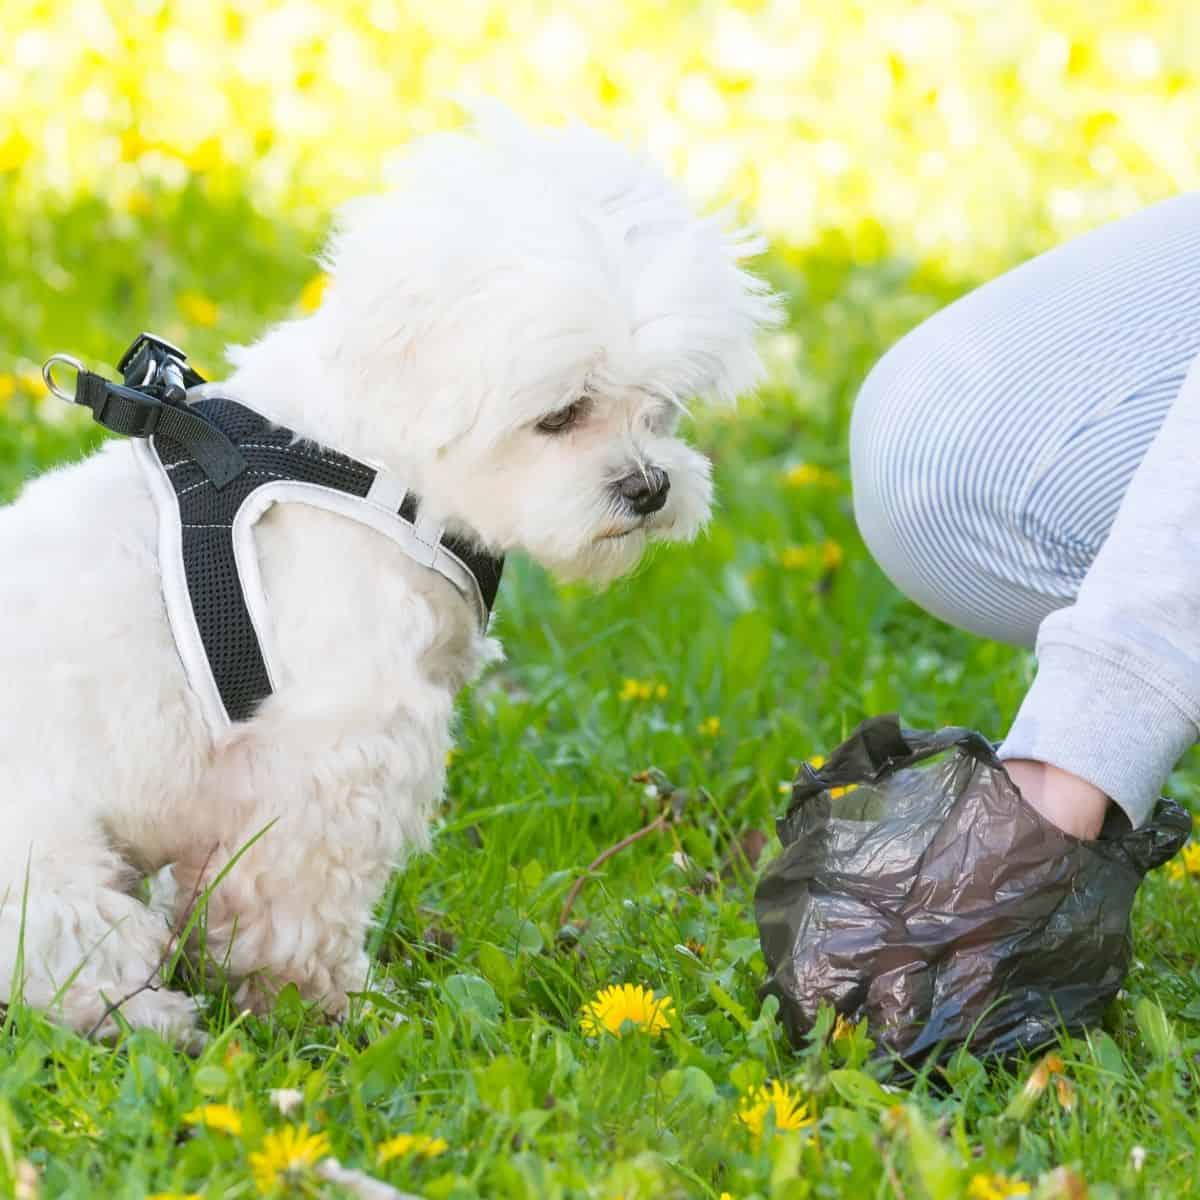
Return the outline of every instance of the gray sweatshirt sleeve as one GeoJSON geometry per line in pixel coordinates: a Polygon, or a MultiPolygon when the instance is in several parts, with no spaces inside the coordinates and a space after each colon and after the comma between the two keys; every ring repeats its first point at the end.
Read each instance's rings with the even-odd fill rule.
{"type": "Polygon", "coordinates": [[[1042,760],[1091,782],[1119,804],[1136,827],[1147,817],[1170,771],[1200,734],[1200,362],[1192,364],[1174,404],[1131,481],[1108,536],[1081,585],[1075,603],[1046,617],[1037,636],[1038,673],[1001,750],[1001,758],[1042,760]]]}

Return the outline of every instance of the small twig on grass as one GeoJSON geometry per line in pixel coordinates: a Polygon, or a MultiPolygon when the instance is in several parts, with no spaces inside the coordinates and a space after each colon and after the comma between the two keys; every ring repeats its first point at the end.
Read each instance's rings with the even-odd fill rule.
{"type": "Polygon", "coordinates": [[[670,823],[671,813],[669,809],[660,814],[648,824],[605,850],[592,861],[581,876],[575,881],[567,895],[560,911],[558,924],[560,929],[566,925],[572,908],[580,892],[590,876],[611,858],[625,848],[651,833],[666,827],[670,823]]]}
{"type": "Polygon", "coordinates": [[[906,1196],[889,1153],[883,1160],[884,1169],[897,1200],[906,1200],[906,1196]]]}
{"type": "MultiPolygon", "coordinates": [[[[89,1040],[94,1037],[107,1021],[124,1005],[145,991],[157,991],[163,969],[175,950],[177,941],[188,929],[190,922],[186,920],[179,927],[173,927],[163,951],[146,980],[140,985],[116,1001],[108,1002],[104,1011],[96,1022],[88,1031],[86,1036],[89,1040]]],[[[215,845],[204,861],[184,911],[190,914],[200,893],[201,883],[216,849],[215,845]]]]}
{"type": "Polygon", "coordinates": [[[115,1002],[110,1002],[99,1020],[88,1032],[88,1038],[93,1037],[107,1019],[119,1010],[122,1005],[146,990],[157,990],[156,977],[161,977],[164,965],[172,959],[167,975],[171,974],[193,929],[213,892],[242,858],[275,824],[277,818],[271,820],[243,844],[228,860],[214,878],[201,892],[199,888],[217,847],[210,850],[203,863],[197,877],[197,882],[188,900],[187,917],[182,929],[173,928],[163,953],[145,983],[115,1002]]]}
{"type": "Polygon", "coordinates": [[[688,794],[683,789],[677,788],[663,772],[653,766],[632,776],[633,782],[647,785],[656,792],[663,806],[659,814],[646,825],[605,850],[593,860],[571,887],[560,910],[558,926],[561,930],[566,924],[574,904],[585,883],[602,865],[619,852],[653,832],[660,830],[681,819],[688,800],[688,794]]]}

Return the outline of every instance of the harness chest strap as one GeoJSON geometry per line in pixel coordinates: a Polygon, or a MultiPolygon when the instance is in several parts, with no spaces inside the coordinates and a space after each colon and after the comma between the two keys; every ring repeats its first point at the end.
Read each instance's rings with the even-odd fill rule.
{"type": "Polygon", "coordinates": [[[419,499],[395,478],[353,458],[303,440],[238,402],[206,396],[187,407],[230,440],[246,465],[235,477],[218,484],[185,447],[159,430],[132,443],[157,505],[160,572],[170,625],[190,683],[214,732],[252,716],[258,704],[276,688],[272,663],[277,660],[253,536],[254,526],[272,504],[293,501],[330,511],[369,526],[401,547],[410,558],[445,577],[471,606],[481,629],[486,629],[504,561],[421,521],[419,499]]]}

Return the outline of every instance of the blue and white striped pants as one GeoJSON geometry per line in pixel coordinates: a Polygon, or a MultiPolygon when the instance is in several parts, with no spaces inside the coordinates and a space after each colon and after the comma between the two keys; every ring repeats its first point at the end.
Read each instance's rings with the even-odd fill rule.
{"type": "Polygon", "coordinates": [[[1072,602],[1111,526],[1130,481],[1176,397],[1191,361],[1200,353],[1200,193],[1169,200],[1076,239],[994,280],[941,311],[896,344],[880,361],[863,386],[852,417],[851,450],[856,516],[867,546],[896,585],[924,608],[951,623],[993,639],[1029,646],[1047,614],[1072,602]]]}
{"type": "Polygon", "coordinates": [[[978,289],[928,320],[889,351],[865,381],[852,418],[851,449],[856,515],[868,548],[898,587],[938,617],[987,637],[1038,647],[1038,675],[1005,741],[1002,755],[1046,761],[1087,779],[1120,803],[1136,824],[1145,816],[1174,764],[1200,734],[1200,193],[1164,202],[1063,245],[978,289]]]}

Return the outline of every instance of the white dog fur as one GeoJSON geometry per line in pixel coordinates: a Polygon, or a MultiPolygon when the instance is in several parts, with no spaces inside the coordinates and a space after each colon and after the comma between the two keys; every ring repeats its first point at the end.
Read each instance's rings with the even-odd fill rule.
{"type": "MultiPolygon", "coordinates": [[[[164,611],[157,561],[155,512],[130,445],[117,441],[90,458],[37,479],[0,516],[0,823],[0,1001],[15,993],[80,1031],[115,1029],[108,1007],[150,979],[171,934],[167,920],[130,893],[137,880],[172,863],[181,910],[259,830],[275,822],[213,892],[207,915],[207,949],[241,985],[240,1000],[260,1008],[285,980],[336,1015],[365,978],[364,931],[389,876],[411,848],[424,846],[443,782],[455,693],[499,652],[451,586],[366,527],[299,504],[275,506],[257,528],[257,546],[278,649],[276,689],[253,718],[214,740],[187,684],[164,611]]],[[[345,208],[325,257],[331,281],[319,310],[232,352],[235,374],[217,389],[318,441],[385,466],[415,489],[430,513],[499,552],[522,551],[563,577],[606,581],[633,567],[648,541],[693,537],[710,512],[709,463],[672,434],[681,405],[691,396],[729,402],[757,381],[756,330],[774,320],[773,298],[738,262],[758,245],[693,214],[658,170],[585,128],[534,132],[503,112],[488,113],[475,134],[430,137],[411,148],[402,187],[345,208]],[[613,481],[652,464],[670,475],[667,505],[642,520],[619,503],[613,481]],[[539,431],[537,422],[583,398],[575,425],[558,435],[539,431]]],[[[183,1039],[193,1027],[196,1001],[180,992],[145,988],[120,1006],[125,1021],[183,1039]]]]}

